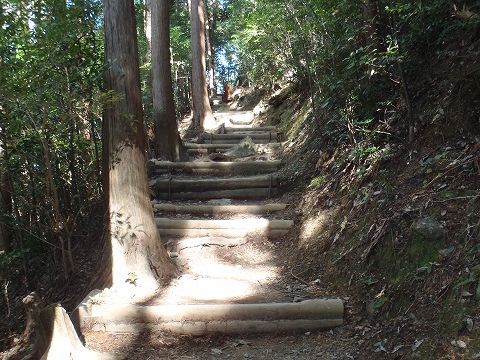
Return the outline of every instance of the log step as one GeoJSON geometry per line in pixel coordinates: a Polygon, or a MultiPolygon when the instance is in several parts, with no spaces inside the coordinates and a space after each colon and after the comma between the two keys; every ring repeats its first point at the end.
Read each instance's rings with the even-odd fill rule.
{"type": "Polygon", "coordinates": [[[222,190],[244,188],[261,188],[265,187],[272,188],[278,186],[278,180],[276,176],[270,175],[265,175],[263,176],[258,176],[235,178],[218,178],[196,179],[186,179],[164,178],[157,179],[155,186],[158,191],[201,191],[222,190]]]}
{"type": "Polygon", "coordinates": [[[78,330],[85,332],[90,330],[97,331],[133,333],[139,333],[146,330],[159,330],[191,335],[202,335],[214,333],[233,334],[278,332],[279,331],[309,331],[332,328],[343,324],[344,308],[342,300],[338,299],[317,299],[307,300],[297,303],[222,304],[140,306],[125,304],[120,305],[100,304],[92,304],[89,300],[97,294],[93,292],[73,311],[72,317],[78,330]]]}
{"type": "Polygon", "coordinates": [[[205,149],[187,149],[187,154],[190,156],[205,156],[212,153],[213,152],[219,153],[223,153],[229,150],[230,149],[218,149],[214,151],[215,150],[205,149]]]}
{"type": "Polygon", "coordinates": [[[179,220],[174,220],[166,218],[155,218],[155,222],[160,229],[170,228],[181,229],[246,229],[252,231],[264,229],[290,229],[293,225],[293,220],[270,220],[263,218],[235,219],[233,220],[213,220],[209,219],[205,220],[197,220],[199,219],[187,220],[183,219],[179,220]]]}
{"type": "MultiPolygon", "coordinates": [[[[246,136],[245,134],[239,134],[235,133],[223,134],[207,133],[203,133],[200,137],[205,140],[232,140],[239,141],[243,140],[246,136]]],[[[276,140],[280,134],[276,132],[272,132],[267,132],[251,133],[248,135],[254,142],[257,140],[266,139],[270,141],[276,140]]]]}
{"type": "Polygon", "coordinates": [[[212,144],[222,143],[229,144],[235,144],[243,140],[247,136],[251,138],[254,143],[258,144],[264,144],[274,142],[280,142],[282,137],[282,133],[269,130],[267,131],[253,131],[244,127],[244,131],[240,131],[230,130],[235,128],[233,128],[219,128],[220,133],[208,132],[202,133],[199,138],[199,142],[203,143],[212,144]],[[229,132],[227,132],[227,129],[230,129],[229,132]],[[245,129],[248,129],[246,132],[245,129]]]}
{"type": "MultiPolygon", "coordinates": [[[[213,152],[217,152],[221,153],[230,150],[236,143],[231,142],[229,143],[207,144],[185,143],[184,145],[187,150],[187,153],[193,155],[205,155],[213,152]]],[[[257,147],[257,152],[264,152],[268,153],[272,151],[281,147],[281,143],[276,142],[274,143],[263,143],[261,144],[256,141],[257,147]]]]}
{"type": "MultiPolygon", "coordinates": [[[[184,147],[187,149],[206,149],[210,150],[221,149],[229,149],[232,147],[232,143],[226,143],[208,144],[188,143],[184,143],[184,147]]],[[[277,148],[281,146],[281,143],[273,142],[274,143],[263,144],[261,145],[262,149],[269,148],[273,149],[277,148]]]]}
{"type": "Polygon", "coordinates": [[[269,238],[274,239],[280,238],[289,234],[290,230],[288,229],[261,229],[257,230],[243,229],[195,229],[159,228],[159,232],[161,236],[184,237],[214,237],[237,238],[246,237],[253,232],[269,238]]]}
{"type": "Polygon", "coordinates": [[[189,143],[184,143],[184,147],[187,149],[206,149],[210,150],[221,149],[230,149],[233,145],[230,143],[207,144],[189,143]]]}
{"type": "Polygon", "coordinates": [[[302,332],[331,329],[343,325],[343,319],[297,320],[287,320],[265,321],[258,320],[206,321],[187,322],[189,321],[150,323],[134,323],[128,324],[119,322],[117,323],[108,323],[100,319],[91,318],[89,327],[94,331],[114,333],[126,333],[139,334],[147,332],[162,331],[179,334],[194,336],[201,336],[209,334],[239,334],[291,332],[302,332]]]}
{"type": "Polygon", "coordinates": [[[272,175],[235,178],[219,178],[197,179],[185,179],[163,178],[157,179],[152,186],[155,188],[156,199],[165,200],[174,200],[179,199],[184,200],[189,199],[204,199],[227,198],[235,199],[244,198],[269,198],[278,194],[278,179],[272,175]]]}
{"type": "Polygon", "coordinates": [[[173,220],[165,218],[154,218],[159,230],[160,235],[191,237],[206,237],[204,236],[233,238],[244,237],[253,232],[269,237],[274,238],[280,237],[288,234],[290,229],[293,225],[293,221],[289,220],[283,220],[251,219],[219,220],[173,220]]]}
{"type": "Polygon", "coordinates": [[[278,188],[244,188],[242,189],[237,189],[212,191],[178,192],[167,192],[157,191],[155,195],[156,199],[161,200],[197,200],[220,199],[269,199],[278,195],[278,188]]]}
{"type": "Polygon", "coordinates": [[[265,126],[261,127],[225,127],[223,131],[227,134],[238,133],[247,133],[247,134],[251,132],[273,132],[277,130],[276,126],[265,126]]]}
{"type": "MultiPolygon", "coordinates": [[[[224,144],[230,144],[230,146],[234,146],[233,145],[238,143],[242,140],[247,136],[251,137],[249,136],[251,135],[243,135],[238,139],[203,139],[204,143],[204,145],[207,144],[213,145],[224,144]]],[[[271,138],[266,138],[252,139],[255,144],[261,144],[263,145],[273,143],[279,143],[280,139],[273,138],[269,139],[271,138]]]]}
{"type": "Polygon", "coordinates": [[[281,211],[286,208],[286,204],[276,204],[254,205],[183,205],[181,206],[169,204],[154,204],[153,206],[154,210],[168,212],[174,212],[178,214],[208,214],[231,213],[260,214],[267,214],[271,212],[281,211]]]}
{"type": "Polygon", "coordinates": [[[185,170],[196,173],[247,174],[272,173],[278,171],[282,161],[267,161],[245,162],[180,162],[160,161],[152,159],[148,161],[147,167],[148,165],[149,174],[157,174],[166,173],[172,170],[180,171],[185,170]]]}

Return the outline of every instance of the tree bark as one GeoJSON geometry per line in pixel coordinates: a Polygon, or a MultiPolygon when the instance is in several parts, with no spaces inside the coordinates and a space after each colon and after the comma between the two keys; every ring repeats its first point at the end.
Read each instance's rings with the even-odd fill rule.
{"type": "Polygon", "coordinates": [[[37,340],[36,338],[37,353],[41,360],[55,360],[59,359],[82,360],[86,359],[99,360],[127,359],[123,356],[97,352],[87,349],[83,346],[72,324],[68,315],[64,309],[57,305],[50,305],[40,311],[38,317],[36,326],[37,330],[37,340]]]}
{"type": "Polygon", "coordinates": [[[211,99],[212,98],[216,97],[215,76],[215,53],[213,45],[213,37],[215,24],[214,11],[214,0],[209,0],[208,5],[206,1],[205,6],[207,17],[205,35],[206,33],[206,39],[207,57],[209,73],[209,87],[211,99]]]}
{"type": "Polygon", "coordinates": [[[8,162],[7,153],[3,150],[6,145],[5,133],[2,128],[2,142],[0,145],[0,161],[3,161],[0,165],[0,254],[9,251],[12,240],[12,233],[8,225],[9,221],[8,220],[12,212],[12,204],[10,184],[9,174],[4,165],[8,162]]]}
{"type": "Polygon", "coordinates": [[[207,88],[206,77],[205,50],[205,28],[204,11],[205,5],[204,0],[191,0],[191,32],[192,54],[192,89],[193,111],[193,127],[196,129],[210,129],[215,127],[215,120],[210,105],[207,88]]]}
{"type": "Polygon", "coordinates": [[[377,6],[373,0],[363,0],[362,5],[362,11],[364,22],[364,39],[366,47],[375,47],[371,51],[375,50],[379,51],[378,47],[379,43],[377,35],[377,32],[375,23],[377,15],[377,6]]]}
{"type": "Polygon", "coordinates": [[[8,218],[11,211],[11,202],[10,193],[8,189],[9,187],[8,175],[2,171],[0,171],[0,254],[4,253],[9,251],[12,241],[11,232],[7,225],[8,218]]]}
{"type": "Polygon", "coordinates": [[[152,63],[152,0],[144,0],[144,22],[143,26],[145,35],[147,50],[146,48],[145,64],[150,64],[150,71],[147,72],[146,77],[146,88],[148,89],[144,101],[144,109],[152,109],[151,111],[144,115],[144,120],[145,124],[148,124],[147,133],[147,142],[146,144],[148,157],[154,157],[156,152],[155,148],[154,133],[153,119],[153,108],[152,63]]]}
{"type": "Polygon", "coordinates": [[[111,102],[105,106],[103,124],[103,143],[104,187],[107,200],[106,239],[102,261],[105,266],[100,272],[102,276],[95,285],[101,287],[122,285],[133,273],[138,286],[157,287],[157,279],[167,279],[174,274],[175,268],[162,243],[154,221],[147,180],[145,148],[145,136],[140,86],[140,77],[134,6],[133,0],[105,0],[104,10],[105,36],[105,57],[109,66],[106,78],[106,90],[111,96],[111,102]]]}
{"type": "Polygon", "coordinates": [[[152,14],[152,83],[153,105],[153,115],[155,139],[155,149],[156,157],[164,160],[175,161],[179,161],[183,152],[182,146],[182,142],[179,135],[175,111],[171,71],[170,37],[169,0],[157,0],[152,2],[151,6],[152,14]]]}
{"type": "MultiPolygon", "coordinates": [[[[147,44],[147,57],[149,56],[148,52],[151,52],[152,44],[152,0],[144,0],[144,7],[145,5],[144,15],[145,19],[144,20],[144,30],[146,38],[147,44]]],[[[151,58],[147,58],[147,60],[151,60],[151,58]]]]}

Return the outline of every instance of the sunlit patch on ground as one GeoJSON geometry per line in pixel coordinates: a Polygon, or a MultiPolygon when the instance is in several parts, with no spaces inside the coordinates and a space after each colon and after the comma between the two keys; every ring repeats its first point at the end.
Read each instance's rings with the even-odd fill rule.
{"type": "Polygon", "coordinates": [[[300,233],[300,238],[301,244],[309,241],[313,237],[317,235],[321,232],[325,225],[325,221],[328,217],[324,213],[320,213],[315,217],[310,217],[303,222],[300,233]]]}
{"type": "Polygon", "coordinates": [[[245,299],[268,293],[269,287],[274,286],[278,276],[278,271],[272,260],[272,255],[268,252],[257,248],[247,243],[236,247],[226,248],[219,248],[213,245],[183,249],[180,254],[178,261],[183,264],[181,267],[183,274],[171,284],[168,288],[161,292],[161,297],[157,300],[162,303],[173,304],[211,302],[226,302],[231,301],[240,302],[245,299]]]}
{"type": "Polygon", "coordinates": [[[238,124],[247,124],[252,122],[254,117],[253,113],[248,111],[242,112],[243,111],[239,111],[234,113],[230,112],[216,112],[215,115],[217,122],[221,123],[225,123],[225,126],[229,127],[231,126],[235,127],[234,126],[238,124]]]}

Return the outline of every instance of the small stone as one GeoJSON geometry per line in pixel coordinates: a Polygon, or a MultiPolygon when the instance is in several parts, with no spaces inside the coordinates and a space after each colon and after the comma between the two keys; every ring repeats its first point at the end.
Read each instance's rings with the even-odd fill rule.
{"type": "Polygon", "coordinates": [[[297,296],[295,298],[294,296],[293,302],[296,303],[303,301],[302,300],[302,298],[297,296]]]}
{"type": "Polygon", "coordinates": [[[246,136],[248,137],[245,138],[239,143],[233,146],[230,150],[225,153],[225,155],[234,158],[238,158],[245,157],[253,155],[255,155],[257,151],[257,146],[250,137],[246,136]]]}
{"type": "Polygon", "coordinates": [[[472,274],[476,275],[480,274],[480,264],[477,264],[479,265],[475,265],[474,268],[473,266],[471,270],[472,274]]]}
{"type": "Polygon", "coordinates": [[[412,348],[413,351],[416,351],[421,345],[424,341],[423,339],[421,340],[415,340],[415,341],[411,348],[412,348]]]}
{"type": "Polygon", "coordinates": [[[413,233],[429,241],[439,241],[444,239],[446,235],[445,229],[441,223],[434,219],[429,217],[425,217],[416,221],[411,225],[411,229],[413,233]]]}
{"type": "Polygon", "coordinates": [[[467,347],[466,343],[464,341],[460,340],[452,340],[451,344],[454,346],[455,346],[461,349],[466,349],[467,347]]]}
{"type": "Polygon", "coordinates": [[[464,319],[465,325],[466,327],[469,332],[472,332],[474,324],[472,319],[470,318],[466,318],[464,319]]]}

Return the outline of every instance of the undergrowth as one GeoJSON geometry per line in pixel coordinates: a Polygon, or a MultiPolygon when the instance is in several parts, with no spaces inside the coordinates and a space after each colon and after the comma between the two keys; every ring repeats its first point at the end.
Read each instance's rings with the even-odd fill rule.
{"type": "MultiPolygon", "coordinates": [[[[382,134],[382,124],[363,132],[353,140],[347,127],[340,129],[331,123],[327,109],[312,110],[309,99],[296,95],[291,89],[278,96],[283,97],[283,105],[270,110],[267,119],[281,119],[279,126],[284,129],[288,140],[284,156],[289,164],[282,174],[284,188],[298,192],[299,201],[295,205],[297,228],[290,240],[297,242],[297,252],[290,264],[313,279],[322,274],[322,281],[334,295],[352,298],[347,319],[360,329],[375,328],[379,333],[362,343],[371,358],[384,358],[385,353],[378,345],[387,336],[389,341],[381,347],[399,356],[433,359],[467,358],[480,354],[480,317],[478,313],[480,298],[480,241],[480,184],[478,111],[480,104],[477,93],[451,92],[452,86],[456,87],[455,74],[443,72],[448,68],[456,68],[453,62],[438,62],[437,75],[445,79],[442,87],[437,89],[438,79],[427,83],[425,78],[418,79],[418,93],[425,92],[412,104],[420,121],[415,130],[415,138],[409,143],[407,133],[382,134]],[[429,237],[415,232],[416,223],[426,219],[436,225],[442,234],[429,237]],[[309,225],[313,230],[305,231],[309,225]]],[[[469,84],[463,83],[468,89],[477,81],[473,77],[469,84]]]]}

